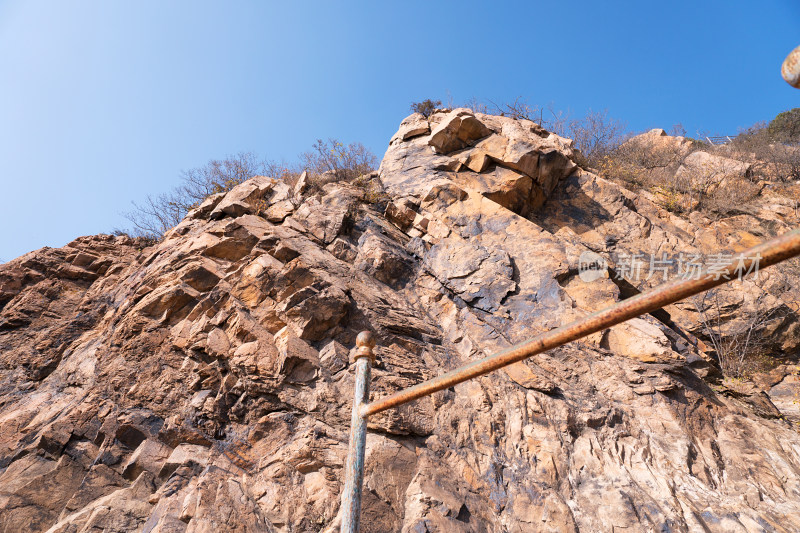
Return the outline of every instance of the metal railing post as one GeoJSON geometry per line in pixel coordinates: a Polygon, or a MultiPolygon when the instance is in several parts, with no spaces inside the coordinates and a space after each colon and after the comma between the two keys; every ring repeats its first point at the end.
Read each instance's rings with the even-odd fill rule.
{"type": "Polygon", "coordinates": [[[341,533],[357,533],[359,529],[359,524],[361,505],[361,498],[364,470],[364,463],[367,423],[367,416],[361,414],[361,408],[369,402],[371,367],[375,359],[373,349],[376,344],[372,333],[368,331],[362,331],[356,339],[357,350],[355,356],[355,389],[351,423],[351,430],[346,468],[346,477],[344,491],[342,497],[342,518],[341,533]]]}

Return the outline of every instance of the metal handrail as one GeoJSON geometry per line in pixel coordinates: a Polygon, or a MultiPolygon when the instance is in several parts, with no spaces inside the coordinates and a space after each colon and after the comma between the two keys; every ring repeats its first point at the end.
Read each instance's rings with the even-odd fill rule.
{"type": "Polygon", "coordinates": [[[733,280],[735,272],[749,272],[768,267],[790,258],[800,255],[800,227],[739,254],[726,265],[722,265],[693,279],[676,280],[617,303],[607,308],[513,346],[496,354],[465,365],[442,375],[375,401],[368,404],[370,360],[374,359],[372,348],[374,342],[369,332],[361,332],[357,343],[359,347],[356,357],[356,400],[353,407],[353,421],[347,465],[347,480],[343,497],[342,533],[357,533],[358,529],[367,417],[434,393],[592,334],[733,280]]]}
{"type": "MultiPolygon", "coordinates": [[[[732,274],[739,269],[749,272],[753,268],[767,267],[800,254],[800,229],[795,229],[781,236],[749,249],[723,268],[718,268],[695,279],[673,281],[625,300],[605,309],[511,347],[494,355],[469,364],[374,402],[368,403],[370,370],[374,357],[374,340],[370,332],[362,332],[357,339],[355,400],[353,405],[351,435],[348,453],[345,488],[342,498],[343,515],[340,533],[357,533],[359,528],[360,505],[363,476],[367,416],[395,407],[523,360],[529,357],[578,339],[731,281],[732,274]]],[[[790,85],[800,89],[800,47],[796,47],[787,57],[782,65],[782,75],[790,85]]],[[[725,136],[729,143],[732,137],[725,136]]],[[[713,144],[712,138],[706,138],[713,144]]]]}
{"type": "Polygon", "coordinates": [[[733,142],[733,138],[730,136],[724,135],[722,136],[707,136],[706,138],[708,142],[712,145],[724,145],[733,142]]]}
{"type": "Polygon", "coordinates": [[[755,267],[764,268],[800,254],[800,229],[795,229],[781,236],[751,248],[732,260],[729,264],[717,268],[694,279],[676,280],[617,303],[607,308],[513,346],[496,354],[468,364],[437,377],[363,406],[360,414],[366,417],[403,404],[520,361],[540,353],[584,337],[720,285],[731,281],[736,270],[748,272],[755,267]]]}

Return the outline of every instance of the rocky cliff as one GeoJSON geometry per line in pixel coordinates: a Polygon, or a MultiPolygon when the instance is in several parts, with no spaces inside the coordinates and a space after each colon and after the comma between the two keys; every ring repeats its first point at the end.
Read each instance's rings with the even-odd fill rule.
{"type": "MultiPolygon", "coordinates": [[[[372,329],[378,341],[373,398],[399,390],[624,298],[661,281],[619,275],[622,254],[737,252],[798,222],[786,201],[764,191],[757,210],[716,221],[680,218],[665,210],[649,194],[633,192],[576,166],[572,143],[529,122],[456,110],[409,116],[392,139],[377,177],[391,199],[386,206],[373,204],[362,186],[331,182],[318,191],[260,176],[207,200],[155,245],[125,237],[83,237],[60,249],[39,249],[0,267],[0,531],[140,531],[153,532],[337,530],[353,384],[350,358],[358,331],[372,329]],[[590,250],[608,263],[595,281],[584,281],[579,274],[580,257],[590,250]]],[[[713,352],[705,342],[697,307],[685,302],[374,418],[368,436],[362,530],[375,532],[668,531],[800,531],[800,437],[791,420],[798,386],[793,366],[783,364],[749,384],[723,381],[713,352]]],[[[759,281],[737,282],[723,293],[723,327],[733,327],[754,305],[776,318],[762,325],[772,354],[789,360],[798,350],[796,264],[761,272],[759,281]]]]}

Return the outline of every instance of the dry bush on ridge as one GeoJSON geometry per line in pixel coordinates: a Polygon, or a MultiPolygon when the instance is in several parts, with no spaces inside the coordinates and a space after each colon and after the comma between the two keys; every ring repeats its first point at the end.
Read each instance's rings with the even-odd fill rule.
{"type": "Polygon", "coordinates": [[[752,152],[747,152],[733,145],[715,146],[692,139],[674,139],[670,137],[651,137],[645,135],[632,138],[603,158],[597,171],[605,178],[619,182],[628,187],[646,190],[653,194],[655,201],[670,212],[681,214],[699,210],[712,217],[727,216],[738,212],[761,193],[763,186],[759,181],[760,175],[747,170],[742,162],[755,167],[752,152]],[[690,163],[687,157],[698,151],[707,153],[711,157],[695,159],[690,163]]]}
{"type": "MultiPolygon", "coordinates": [[[[607,111],[597,112],[591,110],[582,118],[570,118],[562,112],[556,112],[551,106],[546,109],[530,105],[521,97],[501,105],[493,103],[493,112],[516,119],[525,119],[538,123],[550,131],[572,139],[579,151],[578,160],[580,165],[594,170],[604,177],[638,189],[645,189],[654,194],[656,201],[669,211],[676,213],[687,213],[699,208],[720,215],[730,214],[757,196],[762,187],[740,178],[732,168],[729,176],[716,159],[715,164],[696,166],[678,171],[687,156],[700,149],[715,155],[730,157],[730,153],[719,151],[711,145],[693,139],[676,143],[643,138],[632,138],[623,123],[610,117],[607,111]]],[[[777,153],[796,153],[792,148],[777,148],[772,146],[770,154],[774,162],[777,153]]],[[[672,137],[684,137],[685,129],[680,123],[672,127],[672,137]]],[[[780,160],[786,167],[786,158],[780,160]]]]}
{"type": "Polygon", "coordinates": [[[250,152],[241,152],[219,160],[211,160],[203,166],[184,171],[180,174],[183,185],[178,189],[185,201],[184,207],[189,209],[198,204],[209,195],[228,191],[237,185],[256,175],[264,174],[266,167],[265,162],[250,152]]]}
{"type": "MultiPolygon", "coordinates": [[[[529,120],[558,135],[572,139],[580,153],[581,165],[595,167],[608,155],[618,148],[629,137],[626,124],[609,116],[607,110],[599,111],[588,110],[584,116],[579,118],[570,118],[568,113],[556,110],[551,105],[546,108],[530,105],[521,96],[512,101],[501,105],[491,102],[493,112],[511,118],[529,120]]],[[[470,107],[474,110],[477,106],[473,103],[470,107]]]]}
{"type": "Polygon", "coordinates": [[[475,97],[471,97],[471,98],[462,104],[456,107],[461,107],[469,109],[474,113],[490,114],[489,106],[475,97]]]}
{"type": "Polygon", "coordinates": [[[411,113],[418,113],[422,114],[426,119],[441,105],[441,100],[435,100],[427,99],[420,102],[413,102],[410,107],[411,113]]]}
{"type": "MultiPolygon", "coordinates": [[[[518,97],[511,102],[500,104],[490,101],[488,103],[473,97],[457,107],[467,108],[475,113],[494,114],[520,120],[529,120],[560,136],[573,139],[576,148],[580,151],[578,155],[583,166],[597,166],[605,156],[611,153],[625,141],[628,137],[625,123],[608,116],[608,110],[598,111],[589,110],[582,118],[570,118],[569,114],[555,109],[551,104],[545,108],[528,104],[524,98],[518,97]]],[[[427,100],[410,104],[412,111],[421,113],[426,116],[435,109],[434,105],[440,105],[439,101],[427,100]]]]}
{"type": "Polygon", "coordinates": [[[180,177],[182,183],[169,192],[158,195],[148,195],[142,204],[133,203],[134,209],[124,215],[133,225],[133,235],[151,238],[160,238],[165,232],[179,223],[191,209],[195,207],[210,195],[227,191],[255,175],[263,174],[266,169],[266,163],[250,152],[241,152],[219,160],[213,159],[202,166],[183,171],[180,177]]]}
{"type": "Polygon", "coordinates": [[[686,156],[694,150],[683,145],[669,142],[660,142],[656,139],[649,139],[645,137],[632,137],[603,156],[598,163],[596,170],[602,177],[617,182],[634,190],[643,189],[653,193],[657,202],[669,211],[679,213],[691,210],[697,204],[699,193],[693,188],[691,175],[676,173],[686,156]]]}
{"type": "Polygon", "coordinates": [[[301,154],[300,158],[303,166],[311,175],[319,176],[326,175],[329,181],[345,180],[352,180],[375,169],[378,163],[376,156],[360,143],[353,143],[346,145],[332,138],[325,141],[318,139],[313,146],[312,150],[301,154]]]}
{"type": "Polygon", "coordinates": [[[737,136],[732,144],[732,149],[742,156],[751,158],[753,165],[753,175],[762,179],[783,181],[789,179],[800,179],[800,144],[796,141],[791,142],[779,140],[787,138],[789,134],[776,133],[776,127],[762,122],[749,128],[737,136]]]}
{"type": "Polygon", "coordinates": [[[743,206],[745,206],[755,198],[759,196],[763,186],[746,179],[739,178],[727,181],[724,185],[717,188],[702,200],[702,206],[705,210],[722,215],[728,215],[740,212],[743,206]]]}
{"type": "Polygon", "coordinates": [[[308,174],[309,189],[311,194],[321,192],[326,184],[336,182],[347,182],[365,191],[364,201],[375,206],[379,209],[384,208],[388,198],[379,180],[375,171],[378,165],[377,157],[360,143],[353,143],[346,145],[333,138],[327,141],[317,140],[312,150],[301,155],[304,167],[308,174]]]}
{"type": "Polygon", "coordinates": [[[575,146],[579,149],[584,159],[584,164],[594,168],[607,156],[614,152],[628,137],[625,124],[608,116],[607,110],[600,112],[589,110],[583,118],[569,120],[567,129],[568,135],[575,142],[575,146]]]}
{"type": "Polygon", "coordinates": [[[173,191],[154,196],[150,195],[146,196],[144,202],[140,204],[133,202],[134,210],[123,214],[133,225],[132,231],[128,232],[133,236],[145,237],[151,239],[158,239],[167,231],[179,223],[189,210],[183,207],[185,200],[173,191]]]}
{"type": "MultiPolygon", "coordinates": [[[[281,179],[291,186],[295,184],[303,170],[308,171],[312,188],[320,189],[325,183],[333,181],[352,181],[377,167],[377,157],[360,143],[343,144],[334,138],[327,141],[317,140],[312,150],[300,155],[300,163],[291,165],[284,162],[266,161],[249,152],[243,152],[218,160],[211,160],[205,165],[181,172],[181,184],[170,191],[159,195],[148,195],[142,203],[133,203],[135,209],[123,215],[133,224],[132,235],[157,239],[180,222],[190,210],[198,205],[210,195],[229,191],[241,183],[256,175],[265,175],[281,179]]],[[[375,192],[368,192],[378,201],[380,195],[375,192]]]]}
{"type": "Polygon", "coordinates": [[[545,127],[542,123],[542,109],[537,106],[531,106],[522,97],[517,97],[514,101],[499,105],[493,102],[490,102],[493,107],[493,112],[496,114],[518,120],[528,120],[536,122],[545,127]]]}
{"type": "Polygon", "coordinates": [[[549,105],[545,108],[540,106],[528,104],[526,100],[522,97],[518,97],[513,101],[502,104],[498,104],[490,101],[491,108],[484,104],[479,104],[473,103],[464,107],[470,107],[474,112],[477,107],[482,108],[484,113],[490,112],[497,115],[509,117],[518,120],[528,120],[538,124],[547,130],[564,137],[569,137],[568,131],[568,125],[570,121],[568,114],[560,110],[556,110],[552,104],[549,105]]]}

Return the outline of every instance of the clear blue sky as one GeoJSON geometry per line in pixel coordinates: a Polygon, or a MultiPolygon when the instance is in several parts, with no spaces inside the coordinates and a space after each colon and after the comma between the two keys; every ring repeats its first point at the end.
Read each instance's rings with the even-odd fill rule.
{"type": "Polygon", "coordinates": [[[292,160],[319,138],[336,137],[346,142],[361,141],[380,157],[411,102],[429,97],[459,102],[474,97],[501,102],[523,95],[530,103],[553,104],[579,115],[589,109],[605,109],[635,130],[683,124],[691,135],[698,130],[727,134],[800,104],[800,94],[780,79],[779,67],[786,54],[800,43],[800,4],[797,0],[658,2],[539,1],[513,2],[311,2],[223,1],[0,0],[0,179],[2,186],[0,217],[0,258],[7,260],[42,246],[61,246],[78,236],[105,232],[128,225],[121,214],[150,193],[164,192],[177,184],[180,171],[238,151],[251,151],[276,159],[292,160]]]}

